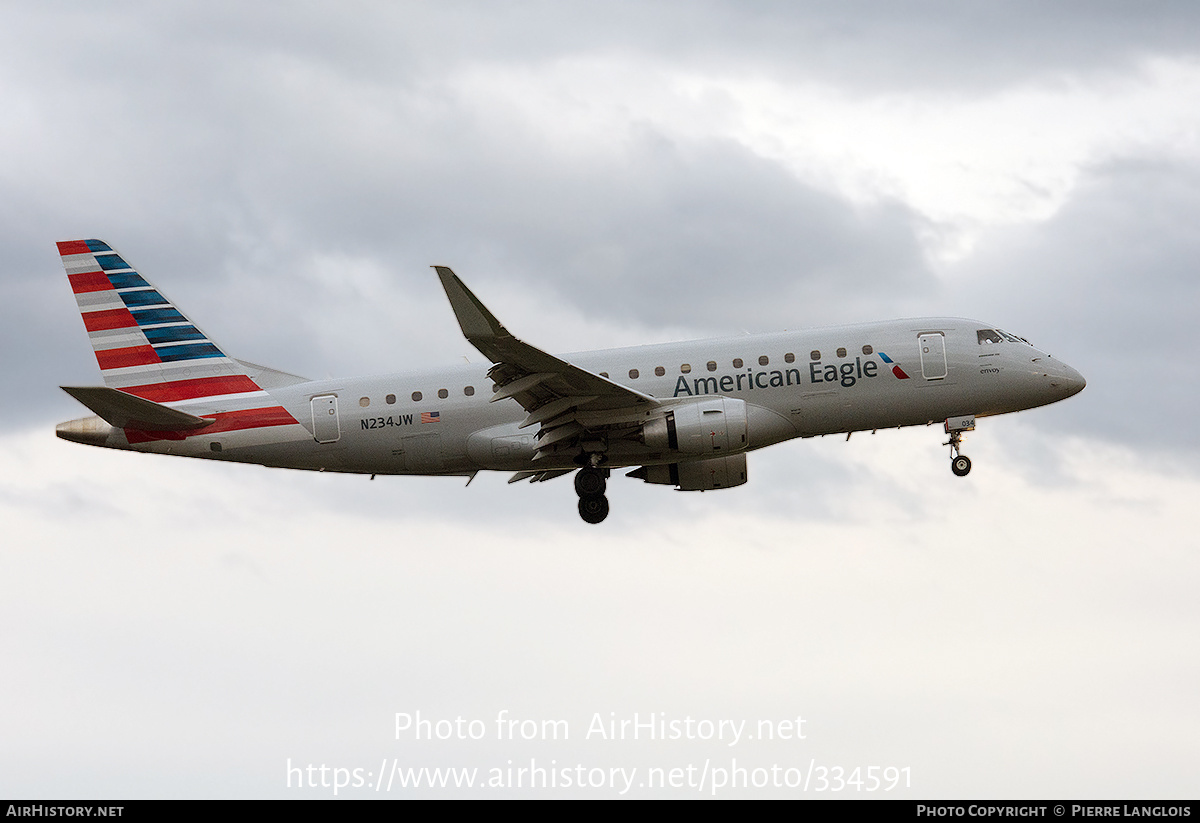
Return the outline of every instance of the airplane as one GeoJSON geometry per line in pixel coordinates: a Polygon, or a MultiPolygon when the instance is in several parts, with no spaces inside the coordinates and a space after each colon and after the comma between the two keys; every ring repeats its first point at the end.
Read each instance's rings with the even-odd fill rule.
{"type": "Polygon", "coordinates": [[[57,425],[58,438],[109,448],[308,470],[379,475],[449,475],[473,478],[481,470],[514,472],[509,481],[542,482],[573,473],[580,518],[594,525],[608,517],[607,482],[614,469],[632,468],[626,476],[688,492],[724,489],[747,483],[747,453],[792,439],[942,423],[954,475],[967,476],[972,461],[960,451],[963,434],[975,429],[976,419],[1051,404],[1081,392],[1086,382],[1079,372],[1015,335],[971,319],[933,317],[555,355],[515,338],[447,266],[433,266],[465,337],[492,365],[465,365],[369,377],[312,380],[231,357],[106,242],[89,238],[56,244],[106,385],[62,388],[95,414],[57,425]]]}

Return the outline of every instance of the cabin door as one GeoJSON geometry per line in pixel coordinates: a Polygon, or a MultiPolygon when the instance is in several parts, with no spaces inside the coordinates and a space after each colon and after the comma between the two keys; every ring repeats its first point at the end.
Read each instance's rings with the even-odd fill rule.
{"type": "Polygon", "coordinates": [[[940,332],[928,333],[919,335],[919,342],[923,377],[928,380],[944,379],[947,374],[947,366],[944,334],[940,332]]]}
{"type": "Polygon", "coordinates": [[[311,398],[314,439],[319,443],[329,443],[336,442],[340,437],[340,429],[336,395],[327,395],[311,398]]]}

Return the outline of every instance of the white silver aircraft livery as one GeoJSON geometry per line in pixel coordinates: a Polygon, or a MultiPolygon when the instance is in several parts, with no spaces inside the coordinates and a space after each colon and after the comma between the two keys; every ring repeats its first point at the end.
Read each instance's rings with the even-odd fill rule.
{"type": "Polygon", "coordinates": [[[58,437],[88,445],[299,469],[356,473],[473,476],[480,470],[514,471],[511,480],[544,481],[574,472],[580,517],[592,524],[607,517],[606,483],[612,469],[633,468],[626,476],[687,491],[715,490],[747,483],[747,452],[795,438],[943,422],[954,475],[965,476],[972,464],[959,450],[963,433],[975,429],[975,418],[1024,410],[1062,400],[1083,390],[1086,381],[1077,371],[1021,338],[984,323],[960,318],[919,318],[800,331],[552,355],[514,337],[448,267],[434,266],[466,339],[491,361],[491,367],[467,365],[370,377],[314,381],[231,357],[108,244],[95,239],[58,242],[59,251],[106,385],[63,388],[96,414],[58,425],[58,437]]]}

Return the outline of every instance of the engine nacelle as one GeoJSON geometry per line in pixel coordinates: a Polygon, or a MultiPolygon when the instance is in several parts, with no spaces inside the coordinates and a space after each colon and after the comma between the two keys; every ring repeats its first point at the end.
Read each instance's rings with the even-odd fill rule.
{"type": "Polygon", "coordinates": [[[690,456],[732,454],[744,451],[748,444],[747,412],[744,401],[735,398],[715,397],[674,406],[662,416],[643,424],[644,443],[654,451],[673,452],[690,456]]]}
{"type": "Polygon", "coordinates": [[[631,472],[627,476],[639,478],[648,483],[674,485],[683,491],[701,491],[718,489],[741,485],[747,482],[747,461],[744,453],[715,458],[664,465],[644,466],[631,472]]]}

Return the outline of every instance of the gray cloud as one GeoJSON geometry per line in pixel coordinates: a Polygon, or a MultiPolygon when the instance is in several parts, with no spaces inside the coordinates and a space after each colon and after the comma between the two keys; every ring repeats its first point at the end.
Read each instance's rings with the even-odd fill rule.
{"type": "Polygon", "coordinates": [[[1195,382],[1188,378],[1200,284],[1194,272],[1200,256],[1200,236],[1192,218],[1200,207],[1200,174],[1195,167],[1175,162],[1131,158],[1091,170],[1056,217],[1044,222],[995,233],[958,274],[962,286],[953,292],[980,317],[1011,324],[1016,331],[1080,369],[1090,382],[1084,395],[1053,411],[1057,427],[1166,454],[1182,448],[1192,453],[1200,444],[1200,436],[1192,428],[1163,422],[1194,401],[1195,382]]]}
{"type": "Polygon", "coordinates": [[[1135,8],[1120,2],[965,4],[941,0],[900,5],[872,0],[838,4],[775,2],[744,4],[712,1],[645,4],[622,2],[604,4],[519,2],[490,13],[474,2],[452,2],[435,5],[358,2],[334,7],[317,4],[290,9],[286,15],[229,4],[199,3],[177,6],[166,16],[152,4],[131,3],[102,13],[84,7],[57,20],[69,30],[73,22],[99,47],[138,45],[128,64],[133,68],[160,54],[181,65],[207,54],[234,72],[243,60],[308,67],[341,77],[379,77],[395,89],[429,72],[466,63],[543,64],[584,55],[644,54],[671,65],[739,73],[763,72],[790,80],[813,80],[868,90],[920,87],[974,91],[1032,77],[1124,67],[1150,56],[1194,54],[1200,16],[1191,5],[1173,0],[1142,3],[1135,8]]]}
{"type": "Polygon", "coordinates": [[[772,65],[783,73],[834,71],[840,83],[861,83],[854,66],[887,66],[887,82],[932,88],[941,83],[1018,82],[1025,71],[1113,69],[1134,55],[1178,53],[1194,27],[1191,7],[1165,4],[1154,14],[1117,5],[962,10],[920,20],[890,6],[848,11],[768,9],[746,14],[729,4],[620,8],[573,26],[579,7],[527,3],[488,20],[487,37],[460,25],[471,6],[357,6],[358,15],[274,14],[195,4],[162,16],[134,3],[103,14],[82,6],[52,21],[25,9],[14,20],[23,30],[0,78],[21,117],[7,131],[8,157],[0,172],[9,196],[0,208],[9,294],[3,333],[10,351],[43,337],[35,352],[8,365],[9,375],[35,387],[33,402],[6,403],[9,420],[31,421],[44,405],[64,408],[54,383],[87,381],[79,324],[55,268],[51,241],[87,235],[114,241],[219,340],[235,335],[238,354],[311,375],[394,368],[373,350],[457,337],[446,313],[414,319],[406,307],[440,302],[427,272],[430,261],[452,262],[482,295],[525,291],[647,330],[666,325],[707,333],[796,327],[944,310],[993,317],[1055,344],[1057,306],[1072,305],[1072,340],[1088,341],[1086,356],[1051,345],[1095,378],[1088,393],[1110,436],[1156,440],[1137,418],[1182,403],[1188,390],[1169,378],[1182,339],[1192,245],[1184,216],[1192,206],[1192,171],[1135,159],[1097,172],[1054,221],[997,234],[962,268],[977,288],[944,291],[923,258],[916,236],[928,226],[902,202],[861,207],[797,181],[780,166],[728,141],[670,138],[642,123],[607,137],[607,151],[578,157],[556,153],[553,140],[447,83],[447,69],[477,64],[546,64],[565,55],[639,53],[680,65],[772,65]],[[1171,329],[1169,351],[1146,364],[1109,332],[1115,322],[1144,334],[1162,325],[1171,329]],[[1152,375],[1118,399],[1086,357],[1102,355],[1126,374],[1152,375]],[[353,337],[312,314],[314,304],[357,318],[353,337]],[[364,281],[351,263],[388,274],[383,282],[364,281]],[[854,50],[871,53],[869,61],[848,60],[854,50]]]}

